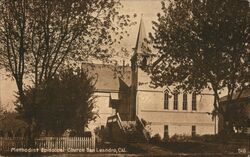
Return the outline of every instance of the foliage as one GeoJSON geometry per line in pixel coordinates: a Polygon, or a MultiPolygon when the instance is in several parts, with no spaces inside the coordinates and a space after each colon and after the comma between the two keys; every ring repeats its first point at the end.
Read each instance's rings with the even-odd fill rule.
{"type": "Polygon", "coordinates": [[[137,124],[135,123],[127,122],[129,123],[123,123],[123,127],[127,138],[129,142],[131,140],[138,141],[140,137],[139,134],[140,131],[137,124]]]}
{"type": "Polygon", "coordinates": [[[161,140],[165,142],[166,142],[170,140],[170,139],[169,135],[164,135],[163,139],[161,140]]]}
{"type": "Polygon", "coordinates": [[[4,136],[4,135],[8,134],[8,136],[12,136],[14,137],[19,136],[23,136],[27,127],[27,123],[20,119],[20,115],[18,113],[14,112],[4,112],[4,113],[0,115],[0,130],[1,134],[0,136],[4,136]]]}
{"type": "Polygon", "coordinates": [[[52,77],[57,71],[66,62],[75,66],[75,63],[85,60],[89,57],[96,58],[102,60],[107,60],[111,55],[112,44],[119,40],[125,33],[124,27],[131,25],[131,23],[128,15],[121,15],[118,11],[121,7],[120,2],[115,0],[108,1],[104,0],[65,0],[61,1],[55,0],[50,1],[46,0],[38,0],[34,1],[26,0],[17,1],[1,0],[0,5],[0,23],[1,27],[0,31],[1,51],[0,56],[1,66],[5,68],[17,82],[19,92],[22,92],[23,78],[27,74],[36,85],[47,79],[52,77]]]}
{"type": "Polygon", "coordinates": [[[233,143],[235,141],[236,141],[244,143],[244,141],[247,142],[247,137],[248,135],[243,133],[227,134],[219,133],[221,134],[211,135],[205,135],[199,136],[199,135],[192,137],[189,138],[190,140],[198,142],[213,143],[231,143],[229,142],[233,143]]]}
{"type": "Polygon", "coordinates": [[[186,91],[194,91],[199,92],[206,88],[213,90],[215,96],[214,105],[215,111],[221,113],[227,121],[229,116],[227,113],[228,109],[223,110],[220,106],[220,93],[224,90],[228,92],[228,100],[230,104],[234,94],[237,92],[238,99],[243,91],[249,87],[249,62],[250,46],[249,42],[250,26],[250,9],[247,1],[231,0],[172,0],[167,7],[167,0],[162,2],[163,14],[158,14],[158,21],[154,23],[153,29],[155,30],[155,34],[150,34],[154,47],[158,50],[157,59],[151,66],[149,70],[151,74],[152,82],[155,86],[174,85],[178,89],[183,89],[186,91]]]}
{"type": "MultiPolygon", "coordinates": [[[[170,142],[158,144],[161,148],[166,149],[174,153],[186,153],[199,154],[210,153],[215,154],[219,153],[223,154],[234,153],[238,154],[239,145],[231,144],[214,143],[210,144],[212,143],[200,142],[193,141],[189,142],[170,142]]],[[[247,147],[247,145],[241,145],[241,147],[247,147]]],[[[198,156],[200,155],[196,155],[194,156],[198,156]]]]}
{"type": "Polygon", "coordinates": [[[151,128],[149,124],[149,123],[144,120],[142,120],[142,122],[137,121],[134,123],[130,121],[126,122],[128,123],[123,123],[123,127],[125,131],[126,136],[128,139],[128,141],[144,141],[148,139],[146,138],[149,138],[151,134],[151,128]]]}
{"type": "Polygon", "coordinates": [[[94,133],[95,131],[97,141],[100,143],[104,142],[109,140],[109,132],[107,127],[106,127],[102,129],[101,127],[97,127],[96,129],[95,127],[94,133]]]}
{"type": "Polygon", "coordinates": [[[138,125],[134,123],[130,123],[128,122],[125,126],[125,122],[123,125],[123,127],[125,131],[126,132],[130,134],[134,134],[132,133],[136,132],[136,125],[138,125]]]}
{"type": "MultiPolygon", "coordinates": [[[[72,67],[77,67],[81,62],[90,58],[99,59],[106,62],[112,55],[112,45],[121,39],[127,34],[124,28],[132,24],[128,15],[119,14],[119,9],[122,7],[119,0],[17,0],[0,0],[0,68],[4,68],[15,81],[17,86],[20,101],[19,106],[21,108],[31,116],[35,116],[35,106],[30,106],[32,103],[25,105],[25,83],[24,78],[28,78],[35,88],[39,88],[41,84],[54,77],[58,71],[68,65],[72,67]]],[[[33,134],[35,127],[35,117],[30,117],[27,122],[29,126],[29,139],[34,139],[33,134]]]]}
{"type": "Polygon", "coordinates": [[[235,134],[234,136],[230,136],[225,134],[226,135],[209,135],[195,136],[193,137],[189,136],[185,136],[179,135],[175,136],[175,139],[187,139],[185,140],[175,140],[159,143],[157,143],[157,146],[162,147],[160,148],[166,149],[172,152],[183,153],[239,153],[239,148],[247,148],[248,146],[248,139],[246,133],[245,135],[241,134],[235,134]]]}
{"type": "Polygon", "coordinates": [[[180,135],[176,134],[172,136],[169,140],[169,141],[174,142],[186,142],[191,140],[192,136],[184,135],[180,135]]]}
{"type": "Polygon", "coordinates": [[[155,143],[161,143],[162,141],[162,139],[160,135],[159,134],[155,134],[154,136],[150,138],[149,142],[154,144],[155,143]]]}
{"type": "Polygon", "coordinates": [[[109,1],[103,0],[54,0],[50,1],[46,0],[38,0],[34,1],[28,0],[12,1],[6,0],[0,0],[0,27],[0,39],[1,43],[0,52],[1,67],[5,68],[17,82],[18,89],[20,93],[23,91],[23,77],[26,76],[32,77],[32,80],[36,86],[43,81],[54,76],[60,67],[66,63],[73,65],[78,61],[86,60],[89,57],[105,60],[112,55],[110,51],[111,45],[120,39],[125,33],[124,28],[130,24],[129,16],[119,14],[119,10],[121,6],[120,2],[113,0],[109,1]]]}
{"type": "Polygon", "coordinates": [[[42,131],[51,132],[55,135],[59,136],[63,134],[67,129],[75,130],[78,135],[84,132],[84,127],[87,126],[90,121],[95,119],[98,114],[93,111],[94,105],[94,85],[93,78],[88,76],[87,72],[83,71],[79,69],[75,71],[71,69],[67,69],[62,71],[61,71],[59,75],[55,75],[55,77],[39,85],[37,88],[31,87],[25,91],[25,104],[31,109],[29,110],[22,108],[18,108],[18,111],[24,116],[23,118],[29,121],[31,117],[34,117],[36,124],[36,133],[39,135],[42,131]]]}
{"type": "Polygon", "coordinates": [[[244,131],[247,128],[248,124],[248,119],[249,121],[247,110],[247,104],[242,103],[238,102],[239,103],[233,103],[227,104],[228,106],[228,114],[230,115],[229,120],[232,124],[232,126],[234,126],[235,131],[240,132],[244,131]]]}

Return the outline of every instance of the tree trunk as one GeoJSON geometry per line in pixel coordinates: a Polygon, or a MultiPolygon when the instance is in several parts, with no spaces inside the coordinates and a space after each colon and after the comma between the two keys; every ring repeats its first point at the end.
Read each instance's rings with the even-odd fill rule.
{"type": "Polygon", "coordinates": [[[34,119],[35,118],[32,118],[31,123],[28,124],[28,133],[26,139],[27,137],[27,143],[29,148],[35,148],[35,129],[36,125],[34,119]]]}
{"type": "MultiPolygon", "coordinates": [[[[28,125],[26,139],[27,137],[27,144],[28,148],[34,148],[35,146],[35,126],[36,128],[34,117],[30,117],[32,118],[27,120],[26,121],[28,125]]],[[[25,110],[24,112],[27,110],[28,106],[26,106],[25,102],[25,98],[23,86],[23,82],[18,80],[18,79],[16,80],[18,91],[19,97],[22,108],[25,110]]]]}

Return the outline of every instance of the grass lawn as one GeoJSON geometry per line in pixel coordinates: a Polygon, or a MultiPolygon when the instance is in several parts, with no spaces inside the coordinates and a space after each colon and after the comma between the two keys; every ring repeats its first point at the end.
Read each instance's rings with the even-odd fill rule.
{"type": "Polygon", "coordinates": [[[195,142],[164,142],[156,144],[158,146],[167,150],[169,150],[175,153],[239,153],[239,151],[247,151],[248,147],[248,145],[238,145],[227,143],[229,144],[215,143],[197,142],[193,141],[195,142]]]}

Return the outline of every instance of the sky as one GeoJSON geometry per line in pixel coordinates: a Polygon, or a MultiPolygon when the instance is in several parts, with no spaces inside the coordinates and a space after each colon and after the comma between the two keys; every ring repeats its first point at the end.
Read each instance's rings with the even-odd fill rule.
{"type": "Polygon", "coordinates": [[[146,32],[148,33],[152,31],[152,21],[156,21],[157,19],[157,13],[161,12],[161,1],[159,0],[124,0],[120,2],[122,3],[124,7],[121,11],[125,13],[123,14],[128,14],[130,15],[137,14],[137,17],[133,20],[137,22],[137,24],[128,29],[130,33],[130,37],[126,39],[131,41],[128,43],[128,46],[136,44],[135,43],[139,27],[140,19],[143,18],[144,26],[145,24],[146,32]]]}
{"type": "MultiPolygon", "coordinates": [[[[136,24],[127,29],[130,35],[123,40],[125,41],[121,41],[121,45],[119,46],[125,47],[132,55],[132,48],[134,48],[136,43],[137,33],[138,35],[139,26],[141,18],[143,19],[143,21],[145,28],[146,34],[153,31],[152,26],[152,21],[156,21],[157,19],[157,13],[161,12],[161,0],[122,0],[121,2],[124,7],[121,12],[125,14],[130,14],[128,15],[133,16],[134,14],[138,15],[132,20],[136,22],[136,24]]],[[[125,57],[126,61],[130,61],[130,57],[125,57]]]]}
{"type": "MultiPolygon", "coordinates": [[[[133,20],[138,23],[127,29],[130,35],[124,39],[118,47],[126,47],[128,51],[132,54],[132,48],[134,48],[136,43],[136,39],[139,27],[141,16],[143,13],[143,19],[147,35],[151,30],[152,32],[152,21],[155,21],[157,18],[157,13],[161,11],[161,0],[121,0],[123,7],[121,11],[121,13],[128,14],[132,16],[135,14],[138,16],[133,20]]],[[[13,103],[15,99],[16,92],[16,85],[14,81],[14,80],[9,79],[5,76],[3,71],[0,71],[0,107],[2,107],[7,110],[12,111],[14,110],[14,106],[13,103]]],[[[126,57],[125,59],[124,57],[120,60],[121,62],[124,58],[126,61],[126,65],[129,61],[131,57],[126,57]]]]}

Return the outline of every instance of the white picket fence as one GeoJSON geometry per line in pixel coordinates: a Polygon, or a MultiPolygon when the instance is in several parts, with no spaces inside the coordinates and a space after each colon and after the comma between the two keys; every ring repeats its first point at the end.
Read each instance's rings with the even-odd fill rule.
{"type": "MultiPolygon", "coordinates": [[[[35,139],[35,149],[60,149],[64,150],[71,149],[95,149],[95,137],[43,137],[35,139]]],[[[25,138],[15,137],[17,138],[0,137],[0,151],[10,151],[14,148],[17,149],[21,148],[28,149],[27,145],[27,141],[25,138]]]]}

